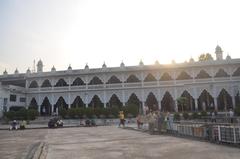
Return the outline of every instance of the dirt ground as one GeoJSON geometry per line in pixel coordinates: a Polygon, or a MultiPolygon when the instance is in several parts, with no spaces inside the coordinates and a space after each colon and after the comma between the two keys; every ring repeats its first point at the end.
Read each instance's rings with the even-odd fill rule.
{"type": "Polygon", "coordinates": [[[240,153],[240,148],[235,148],[198,141],[167,136],[151,135],[145,133],[129,130],[117,128],[116,126],[105,126],[107,127],[75,128],[51,129],[23,130],[25,131],[0,131],[0,159],[27,158],[32,158],[34,153],[41,143],[44,143],[43,155],[42,158],[53,159],[70,159],[74,158],[89,159],[115,159],[124,158],[131,159],[136,158],[140,159],[147,158],[182,159],[215,159],[213,158],[222,159],[239,159],[240,153]]]}

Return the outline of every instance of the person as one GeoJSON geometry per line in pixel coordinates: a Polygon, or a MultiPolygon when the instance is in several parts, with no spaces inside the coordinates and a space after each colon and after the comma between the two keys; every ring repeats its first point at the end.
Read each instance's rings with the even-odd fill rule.
{"type": "Polygon", "coordinates": [[[161,112],[160,114],[160,111],[158,111],[157,116],[157,123],[158,133],[161,134],[162,132],[162,128],[164,120],[164,116],[161,112]]]}
{"type": "Polygon", "coordinates": [[[24,120],[22,120],[20,124],[20,129],[22,129],[22,130],[26,128],[26,121],[24,120]]]}
{"type": "Polygon", "coordinates": [[[118,126],[119,128],[122,124],[123,127],[125,127],[125,120],[123,111],[120,111],[119,114],[119,119],[120,121],[118,126]]]}
{"type": "Polygon", "coordinates": [[[137,117],[137,123],[138,129],[141,129],[143,125],[143,122],[141,120],[141,116],[140,113],[137,117]]]}
{"type": "Polygon", "coordinates": [[[212,122],[216,122],[215,112],[213,110],[211,113],[211,120],[212,122]]]}
{"type": "Polygon", "coordinates": [[[17,130],[18,129],[17,125],[17,121],[15,120],[14,119],[10,126],[9,130],[17,130]]]}
{"type": "Polygon", "coordinates": [[[232,109],[230,109],[229,112],[230,122],[233,123],[233,121],[234,113],[232,109]]]}
{"type": "Polygon", "coordinates": [[[154,125],[157,117],[155,113],[151,110],[149,114],[148,115],[148,122],[149,126],[148,124],[149,128],[148,126],[149,130],[149,134],[151,134],[151,136],[154,132],[154,125]]]}

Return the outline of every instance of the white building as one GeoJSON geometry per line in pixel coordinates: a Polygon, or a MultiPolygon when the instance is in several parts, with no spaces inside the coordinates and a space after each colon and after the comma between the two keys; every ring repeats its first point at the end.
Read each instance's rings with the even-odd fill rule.
{"type": "Polygon", "coordinates": [[[240,103],[239,95],[240,85],[240,59],[231,59],[230,55],[223,59],[223,51],[218,45],[215,50],[216,60],[201,61],[196,62],[191,58],[189,62],[181,63],[177,63],[162,65],[157,62],[152,65],[144,65],[142,61],[136,66],[126,66],[122,62],[119,67],[107,67],[104,62],[102,68],[94,69],[90,69],[87,64],[84,69],[79,69],[73,70],[70,65],[67,70],[61,71],[57,71],[54,67],[48,72],[43,72],[43,64],[41,60],[37,63],[37,72],[31,73],[30,70],[22,74],[16,70],[14,74],[9,74],[5,71],[0,77],[0,82],[2,82],[2,87],[6,87],[8,96],[0,98],[7,98],[7,109],[15,106],[36,107],[41,113],[48,114],[52,114],[52,112],[57,112],[58,108],[62,106],[67,109],[73,107],[94,107],[99,106],[106,107],[114,105],[124,106],[132,102],[139,105],[140,110],[143,110],[143,106],[147,106],[153,109],[159,109],[162,111],[190,111],[214,110],[223,111],[233,108],[240,103]],[[177,99],[182,96],[187,98],[187,105],[183,108],[176,103],[177,99]],[[10,95],[16,95],[16,102],[10,101],[10,95]],[[21,102],[22,98],[26,98],[26,102],[21,102]]]}

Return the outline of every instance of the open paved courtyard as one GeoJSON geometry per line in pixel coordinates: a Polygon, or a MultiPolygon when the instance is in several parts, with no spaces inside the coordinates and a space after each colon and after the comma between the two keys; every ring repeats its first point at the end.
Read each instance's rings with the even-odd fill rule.
{"type": "Polygon", "coordinates": [[[151,135],[141,132],[117,128],[116,126],[108,126],[104,127],[85,127],[73,128],[51,129],[36,129],[20,131],[10,131],[4,130],[0,131],[0,159],[25,158],[33,158],[35,152],[41,154],[41,158],[54,159],[67,159],[71,158],[94,159],[98,158],[103,159],[126,158],[130,159],[135,158],[148,158],[181,159],[211,159],[215,158],[220,159],[239,159],[240,155],[240,149],[226,146],[213,144],[205,142],[196,141],[168,136],[151,135]]]}

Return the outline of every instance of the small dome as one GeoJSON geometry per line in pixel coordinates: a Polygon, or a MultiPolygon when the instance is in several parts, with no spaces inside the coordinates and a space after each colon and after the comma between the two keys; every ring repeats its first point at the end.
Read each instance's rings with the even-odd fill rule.
{"type": "Polygon", "coordinates": [[[195,62],[193,58],[191,57],[189,61],[191,63],[195,62]]]}
{"type": "Polygon", "coordinates": [[[89,67],[87,63],[86,62],[85,69],[89,69],[89,67]]]}
{"type": "Polygon", "coordinates": [[[231,60],[231,56],[229,54],[226,56],[226,60],[231,60]]]}
{"type": "Polygon", "coordinates": [[[123,60],[120,65],[120,67],[125,67],[125,63],[124,65],[123,60]]]}
{"type": "Polygon", "coordinates": [[[52,72],[55,72],[56,70],[57,69],[53,66],[51,69],[52,72]]]}
{"type": "Polygon", "coordinates": [[[8,73],[6,69],[5,70],[3,73],[3,75],[7,75],[8,73]]]}
{"type": "Polygon", "coordinates": [[[28,68],[26,72],[28,74],[32,73],[31,72],[29,68],[28,68]]]}
{"type": "Polygon", "coordinates": [[[106,68],[107,67],[105,63],[105,61],[102,66],[102,68],[106,68]]]}
{"type": "Polygon", "coordinates": [[[159,65],[160,64],[158,60],[156,60],[155,63],[155,65],[159,65]]]}
{"type": "Polygon", "coordinates": [[[37,66],[43,66],[43,63],[41,59],[40,59],[37,64],[37,66]]]}
{"type": "Polygon", "coordinates": [[[14,73],[17,74],[20,72],[18,70],[17,67],[14,73]]]}
{"type": "Polygon", "coordinates": [[[217,45],[215,49],[215,53],[222,53],[223,52],[221,47],[218,45],[217,45]]]}
{"type": "Polygon", "coordinates": [[[139,63],[140,66],[143,66],[144,64],[142,60],[142,58],[139,63]]]}
{"type": "Polygon", "coordinates": [[[71,64],[70,66],[69,64],[68,70],[72,70],[71,64]]]}

